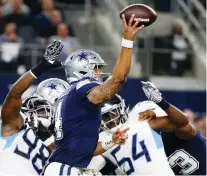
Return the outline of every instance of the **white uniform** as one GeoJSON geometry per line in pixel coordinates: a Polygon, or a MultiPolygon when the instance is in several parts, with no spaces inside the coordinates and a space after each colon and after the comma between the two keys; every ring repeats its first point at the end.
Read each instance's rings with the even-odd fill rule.
{"type": "MultiPolygon", "coordinates": [[[[105,157],[115,164],[120,167],[122,171],[129,175],[157,175],[170,176],[174,174],[169,165],[164,149],[162,139],[159,132],[152,129],[146,121],[142,122],[138,121],[138,113],[148,110],[152,109],[151,110],[155,111],[158,116],[164,116],[167,114],[163,110],[158,107],[155,103],[149,101],[145,101],[140,103],[135,106],[129,114],[129,117],[127,121],[122,127],[131,127],[127,133],[129,137],[124,145],[116,145],[109,150],[102,154],[105,157]]],[[[105,132],[100,133],[100,141],[108,134],[105,132]]],[[[91,164],[88,168],[94,168],[91,164]]]]}
{"type": "MultiPolygon", "coordinates": [[[[0,134],[0,175],[3,176],[30,176],[39,175],[42,171],[43,167],[45,164],[49,156],[49,152],[43,143],[39,138],[37,138],[32,129],[28,128],[24,129],[13,135],[8,137],[5,137],[0,134]]],[[[0,122],[0,131],[1,133],[1,126],[2,124],[0,122]]]]}

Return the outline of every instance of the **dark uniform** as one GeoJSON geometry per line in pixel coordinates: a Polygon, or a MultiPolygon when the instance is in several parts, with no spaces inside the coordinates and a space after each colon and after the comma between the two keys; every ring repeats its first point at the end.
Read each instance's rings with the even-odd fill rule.
{"type": "Polygon", "coordinates": [[[166,154],[170,165],[176,175],[206,175],[206,140],[204,136],[198,131],[197,131],[196,135],[193,139],[189,140],[182,140],[177,138],[174,133],[162,133],[162,137],[166,154]]]}
{"type": "Polygon", "coordinates": [[[99,83],[89,78],[85,78],[73,83],[70,89],[66,95],[62,97],[62,99],[60,102],[60,112],[58,115],[56,111],[56,122],[59,126],[56,125],[56,133],[59,136],[56,136],[55,147],[53,152],[48,162],[57,162],[71,166],[82,167],[87,167],[90,162],[92,158],[97,145],[99,135],[99,131],[101,123],[101,106],[91,103],[86,96],[89,91],[93,88],[100,85],[99,83]],[[57,118],[61,121],[57,123],[57,118]]]}

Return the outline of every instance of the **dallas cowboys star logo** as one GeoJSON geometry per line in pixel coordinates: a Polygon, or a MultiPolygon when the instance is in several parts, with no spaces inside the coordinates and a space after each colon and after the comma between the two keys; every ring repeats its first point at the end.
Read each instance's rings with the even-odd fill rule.
{"type": "Polygon", "coordinates": [[[57,85],[52,83],[46,87],[49,88],[57,90],[56,89],[57,85]]]}
{"type": "Polygon", "coordinates": [[[79,54],[78,54],[80,62],[81,60],[85,60],[88,61],[88,60],[87,56],[90,54],[87,54],[83,52],[79,54]]]}

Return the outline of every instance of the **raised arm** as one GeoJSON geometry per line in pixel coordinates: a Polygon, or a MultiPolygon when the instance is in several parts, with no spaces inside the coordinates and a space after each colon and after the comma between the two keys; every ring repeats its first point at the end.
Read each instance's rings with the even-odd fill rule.
{"type": "Polygon", "coordinates": [[[2,124],[2,135],[5,136],[9,136],[14,134],[22,128],[23,124],[23,120],[20,114],[20,110],[22,105],[22,96],[25,91],[30,87],[34,80],[46,70],[50,69],[51,68],[56,67],[62,65],[58,62],[55,62],[55,60],[59,55],[60,51],[62,50],[63,46],[60,41],[54,41],[52,44],[47,47],[44,57],[38,65],[26,73],[17,80],[12,87],[9,92],[3,104],[1,112],[2,124]]]}
{"type": "Polygon", "coordinates": [[[20,114],[20,110],[22,105],[22,94],[28,89],[35,79],[35,77],[29,72],[27,72],[16,81],[10,90],[4,102],[2,107],[1,114],[3,129],[3,136],[4,134],[4,129],[11,132],[7,133],[11,135],[17,132],[22,126],[23,124],[23,120],[20,114]]]}
{"type": "Polygon", "coordinates": [[[122,20],[124,28],[124,38],[122,41],[122,46],[120,55],[115,66],[111,77],[101,85],[94,88],[89,92],[87,96],[90,102],[94,103],[95,104],[99,104],[103,103],[107,100],[110,99],[119,91],[126,81],[131,65],[132,53],[133,41],[135,38],[137,32],[141,30],[145,26],[137,27],[139,28],[136,27],[139,22],[139,19],[135,19],[133,14],[128,24],[126,22],[125,17],[123,14],[122,19],[122,20]],[[137,21],[134,24],[133,23],[132,25],[133,21],[137,21]]]}
{"type": "MultiPolygon", "coordinates": [[[[181,139],[189,139],[195,136],[196,134],[196,130],[193,125],[189,122],[186,116],[181,110],[170,104],[167,101],[162,98],[161,94],[154,84],[149,82],[142,82],[143,86],[143,90],[148,99],[155,102],[155,103],[167,113],[167,116],[165,117],[154,118],[148,122],[153,129],[159,129],[167,131],[174,131],[176,136],[181,139]]],[[[151,111],[151,116],[155,116],[156,114],[151,111]]],[[[141,116],[145,115],[142,112],[141,116]]],[[[146,113],[145,116],[146,118],[146,113]]]]}

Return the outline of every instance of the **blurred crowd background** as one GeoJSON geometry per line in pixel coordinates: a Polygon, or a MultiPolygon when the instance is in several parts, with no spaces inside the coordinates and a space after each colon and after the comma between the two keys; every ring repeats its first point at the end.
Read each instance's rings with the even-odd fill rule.
{"type": "MultiPolygon", "coordinates": [[[[54,39],[58,39],[62,40],[64,44],[64,48],[61,54],[60,59],[64,61],[70,53],[81,48],[89,48],[93,49],[101,55],[109,64],[105,71],[112,72],[113,67],[120,50],[120,43],[122,35],[122,25],[119,16],[119,12],[125,7],[130,4],[137,3],[142,3],[150,6],[158,12],[158,18],[155,23],[141,32],[137,37],[133,57],[133,64],[130,76],[133,79],[151,79],[162,90],[173,92],[173,95],[169,94],[169,97],[174,97],[173,103],[181,104],[181,108],[187,113],[192,123],[206,135],[206,111],[205,107],[206,79],[206,0],[0,0],[0,74],[4,76],[0,80],[10,79],[8,75],[21,75],[38,63],[44,53],[45,46],[54,39]],[[175,95],[176,91],[182,91],[182,96],[175,95]],[[190,101],[186,96],[191,96],[190,101]],[[197,105],[197,108],[192,108],[197,105]]],[[[63,75],[63,69],[58,69],[50,73],[63,75]]],[[[0,104],[2,103],[6,93],[0,97],[0,104]]]]}

